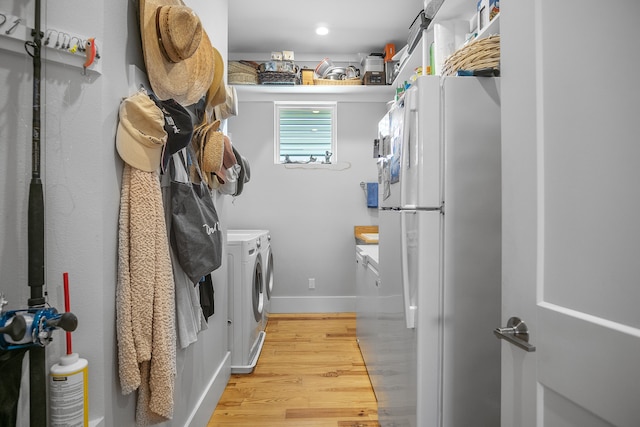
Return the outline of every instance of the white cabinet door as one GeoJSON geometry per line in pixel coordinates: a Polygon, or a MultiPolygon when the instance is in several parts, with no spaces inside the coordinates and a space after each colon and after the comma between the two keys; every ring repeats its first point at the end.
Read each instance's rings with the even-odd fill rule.
{"type": "Polygon", "coordinates": [[[356,314],[356,336],[359,341],[363,338],[364,316],[365,309],[364,300],[366,296],[365,285],[365,274],[366,256],[360,247],[356,245],[355,260],[355,276],[356,298],[355,302],[356,314]]]}
{"type": "Polygon", "coordinates": [[[535,1],[505,0],[501,2],[503,163],[503,324],[513,315],[522,318],[530,328],[530,342],[538,348],[530,354],[502,340],[502,426],[539,426],[551,427],[640,426],[640,223],[640,192],[638,188],[640,181],[640,85],[636,71],[640,65],[637,31],[640,2],[631,0],[603,3],[595,0],[535,1]]]}
{"type": "Polygon", "coordinates": [[[376,371],[376,352],[377,318],[378,274],[377,270],[371,263],[366,246],[358,246],[356,250],[356,313],[357,319],[356,332],[362,356],[365,363],[370,374],[376,371]]]}

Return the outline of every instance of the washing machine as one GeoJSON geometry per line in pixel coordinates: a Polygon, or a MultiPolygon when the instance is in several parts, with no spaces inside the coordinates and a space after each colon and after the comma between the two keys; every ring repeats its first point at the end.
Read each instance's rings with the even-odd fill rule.
{"type": "Polygon", "coordinates": [[[265,329],[271,309],[271,300],[274,283],[273,254],[272,255],[271,236],[269,230],[260,230],[236,229],[227,231],[228,236],[256,236],[260,239],[258,243],[260,252],[262,256],[263,270],[263,296],[264,298],[262,328],[265,329]]]}
{"type": "Polygon", "coordinates": [[[264,309],[264,277],[263,256],[260,249],[262,240],[261,236],[255,233],[227,233],[228,280],[229,286],[229,337],[231,357],[231,373],[251,373],[256,366],[265,338],[263,313],[264,309]]]}

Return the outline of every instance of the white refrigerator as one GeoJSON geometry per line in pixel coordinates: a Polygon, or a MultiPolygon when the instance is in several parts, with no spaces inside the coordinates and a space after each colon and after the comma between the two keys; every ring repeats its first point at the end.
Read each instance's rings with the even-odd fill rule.
{"type": "Polygon", "coordinates": [[[500,424],[500,347],[491,332],[500,321],[501,289],[501,218],[500,99],[499,78],[422,76],[418,79],[381,121],[379,127],[382,155],[379,161],[379,282],[376,311],[373,366],[367,366],[378,401],[380,426],[443,427],[496,426],[500,424]]]}

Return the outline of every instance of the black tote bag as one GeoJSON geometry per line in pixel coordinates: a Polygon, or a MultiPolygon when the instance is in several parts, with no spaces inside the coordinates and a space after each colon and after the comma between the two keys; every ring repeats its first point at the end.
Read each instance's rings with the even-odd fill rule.
{"type": "MultiPolygon", "coordinates": [[[[198,183],[177,181],[172,174],[171,187],[172,218],[171,235],[180,265],[195,285],[201,278],[220,267],[222,260],[222,237],[218,215],[207,185],[203,182],[198,183]]],[[[185,169],[185,175],[189,176],[182,152],[174,154],[171,166],[185,169]],[[175,156],[179,156],[177,162],[175,156]]],[[[196,168],[200,174],[199,168],[196,162],[196,168]]]]}

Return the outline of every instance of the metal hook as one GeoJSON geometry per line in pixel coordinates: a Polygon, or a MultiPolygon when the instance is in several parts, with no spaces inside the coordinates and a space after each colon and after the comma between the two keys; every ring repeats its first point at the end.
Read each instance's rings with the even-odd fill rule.
{"type": "Polygon", "coordinates": [[[75,36],[71,38],[71,42],[72,41],[75,39],[77,40],[77,44],[76,42],[72,47],[68,49],[71,53],[75,53],[79,48],[81,41],[78,37],[75,36]]]}
{"type": "Polygon", "coordinates": [[[65,49],[65,50],[69,48],[70,40],[70,35],[66,33],[63,33],[63,40],[62,44],[61,49],[65,49]]]}
{"type": "Polygon", "coordinates": [[[19,18],[15,20],[13,24],[5,33],[5,34],[10,35],[17,26],[21,23],[21,19],[19,18]]]}
{"type": "Polygon", "coordinates": [[[44,41],[44,44],[45,46],[49,44],[52,33],[54,32],[59,33],[55,30],[51,29],[47,31],[47,35],[44,41]]]}
{"type": "Polygon", "coordinates": [[[6,23],[7,18],[5,14],[1,13],[0,12],[0,16],[2,17],[2,22],[0,22],[0,26],[4,25],[5,21],[6,23]]]}

